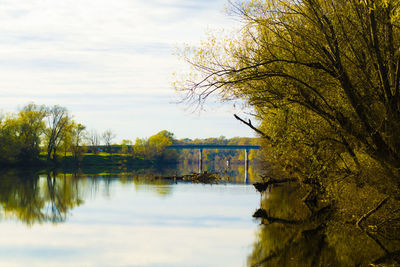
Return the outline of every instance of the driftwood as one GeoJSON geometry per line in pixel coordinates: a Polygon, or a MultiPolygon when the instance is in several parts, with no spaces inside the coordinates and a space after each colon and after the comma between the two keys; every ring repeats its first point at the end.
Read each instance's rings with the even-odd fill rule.
{"type": "Polygon", "coordinates": [[[327,205],[314,212],[307,218],[299,220],[292,220],[280,218],[273,217],[269,215],[268,214],[266,210],[261,208],[257,210],[256,211],[253,215],[254,218],[260,218],[265,220],[269,223],[273,223],[275,222],[285,224],[295,225],[300,224],[312,223],[316,222],[324,216],[325,218],[330,215],[332,211],[332,207],[329,205],[327,205]]]}
{"type": "Polygon", "coordinates": [[[216,173],[208,172],[205,172],[201,173],[194,173],[186,175],[178,176],[165,176],[157,177],[157,178],[169,180],[178,181],[190,181],[196,183],[213,184],[217,184],[222,178],[216,173]]]}
{"type": "Polygon", "coordinates": [[[260,218],[265,220],[269,223],[275,223],[275,222],[284,224],[295,225],[303,223],[303,221],[301,220],[290,220],[279,218],[272,217],[268,215],[267,211],[264,209],[258,209],[253,215],[254,218],[260,218]]]}
{"type": "Polygon", "coordinates": [[[260,192],[264,192],[270,185],[272,185],[289,182],[294,182],[298,180],[294,178],[290,178],[278,179],[270,178],[265,182],[254,183],[253,185],[256,189],[256,190],[260,192]]]}

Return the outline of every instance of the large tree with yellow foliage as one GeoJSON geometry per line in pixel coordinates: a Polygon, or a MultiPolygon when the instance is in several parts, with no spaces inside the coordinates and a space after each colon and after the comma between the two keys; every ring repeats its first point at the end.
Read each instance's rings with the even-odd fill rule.
{"type": "Polygon", "coordinates": [[[185,50],[184,55],[194,69],[193,76],[183,79],[175,85],[177,89],[186,93],[186,98],[202,102],[211,94],[218,94],[222,99],[243,98],[253,107],[260,122],[268,153],[268,159],[281,169],[302,177],[320,179],[334,172],[352,175],[356,180],[364,169],[379,168],[387,173],[391,183],[399,184],[400,146],[400,0],[295,0],[291,1],[271,0],[254,0],[232,3],[231,13],[238,16],[242,23],[241,30],[227,38],[212,37],[199,48],[185,50]]]}

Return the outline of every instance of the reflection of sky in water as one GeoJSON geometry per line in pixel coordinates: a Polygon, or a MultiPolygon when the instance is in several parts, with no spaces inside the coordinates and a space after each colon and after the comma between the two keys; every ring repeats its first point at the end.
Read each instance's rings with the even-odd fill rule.
{"type": "Polygon", "coordinates": [[[207,266],[244,266],[252,244],[257,226],[251,216],[259,201],[259,196],[251,186],[241,185],[199,185],[186,183],[169,185],[136,185],[132,183],[122,184],[114,179],[107,187],[105,182],[98,183],[97,193],[88,193],[90,189],[84,194],[84,204],[71,210],[68,222],[55,225],[47,224],[36,224],[30,227],[23,224],[10,221],[2,222],[0,229],[0,266],[207,266]]]}

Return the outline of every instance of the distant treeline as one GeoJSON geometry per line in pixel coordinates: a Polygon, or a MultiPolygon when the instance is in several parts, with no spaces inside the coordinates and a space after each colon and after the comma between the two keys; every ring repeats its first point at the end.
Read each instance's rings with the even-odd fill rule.
{"type": "MultiPolygon", "coordinates": [[[[148,160],[160,162],[174,162],[178,161],[189,162],[198,162],[199,153],[197,149],[188,149],[182,150],[166,149],[167,145],[202,144],[225,145],[260,145],[259,138],[237,137],[228,139],[223,136],[217,138],[195,139],[175,139],[173,133],[164,130],[146,139],[137,138],[134,144],[131,140],[123,140],[121,144],[114,144],[109,147],[104,145],[93,147],[95,146],[89,146],[84,150],[90,153],[106,152],[113,154],[132,155],[132,156],[148,160]]],[[[203,149],[203,159],[207,161],[214,162],[228,161],[231,163],[239,162],[244,160],[244,150],[220,149],[203,149]]],[[[258,159],[261,157],[261,152],[258,150],[249,150],[249,160],[258,159]]]]}
{"type": "Polygon", "coordinates": [[[52,107],[30,103],[22,108],[19,112],[15,113],[2,114],[0,118],[0,166],[26,166],[51,165],[59,165],[64,162],[73,163],[79,165],[83,162],[93,164],[103,164],[105,160],[99,160],[99,156],[108,157],[114,153],[124,156],[126,162],[166,162],[177,161],[177,153],[173,150],[165,150],[165,146],[174,143],[173,134],[167,131],[162,131],[146,139],[137,139],[135,144],[128,140],[123,140],[121,145],[113,145],[113,140],[116,135],[109,129],[99,135],[96,130],[87,131],[86,126],[74,121],[66,108],[56,105],[52,107]],[[96,155],[95,159],[87,159],[94,154],[96,155]]]}
{"type": "MultiPolygon", "coordinates": [[[[79,165],[84,164],[104,164],[104,160],[98,160],[102,156],[107,157],[108,163],[117,157],[119,161],[139,163],[169,163],[181,160],[198,160],[198,152],[191,150],[180,150],[166,149],[167,145],[178,144],[201,144],[239,145],[258,144],[258,139],[252,138],[236,138],[228,139],[224,137],[192,140],[188,139],[175,139],[173,133],[164,130],[148,138],[137,138],[135,142],[125,139],[119,144],[112,143],[115,135],[112,130],[107,130],[100,134],[95,130],[88,131],[85,126],[74,121],[66,108],[57,105],[51,106],[38,105],[31,103],[22,108],[19,112],[4,114],[0,117],[0,166],[17,166],[57,165],[67,162],[79,165]]],[[[205,160],[223,160],[237,161],[244,157],[243,152],[234,150],[204,150],[205,160]]],[[[250,158],[256,157],[251,151],[250,158]]]]}

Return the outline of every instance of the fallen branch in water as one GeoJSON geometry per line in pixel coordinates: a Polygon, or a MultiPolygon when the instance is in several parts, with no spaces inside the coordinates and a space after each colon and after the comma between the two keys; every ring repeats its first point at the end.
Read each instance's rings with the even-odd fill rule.
{"type": "MultiPolygon", "coordinates": [[[[253,215],[254,218],[260,218],[267,221],[268,224],[275,223],[275,222],[279,223],[292,225],[305,224],[315,223],[321,220],[322,219],[327,220],[332,213],[332,209],[331,205],[327,205],[314,212],[308,217],[303,219],[291,220],[282,218],[278,218],[270,216],[265,209],[261,208],[255,211],[253,215]]],[[[263,221],[260,223],[265,224],[263,221]]]]}
{"type": "Polygon", "coordinates": [[[278,223],[294,225],[303,223],[303,221],[299,220],[290,220],[279,218],[272,217],[268,215],[266,210],[264,209],[258,209],[253,215],[254,218],[260,218],[266,220],[269,224],[277,222],[278,223]]]}
{"type": "Polygon", "coordinates": [[[216,173],[202,172],[204,173],[194,173],[186,175],[178,176],[166,176],[156,177],[159,178],[168,180],[181,181],[190,181],[196,183],[215,184],[217,184],[222,178],[216,173]]]}
{"type": "Polygon", "coordinates": [[[362,216],[357,220],[356,225],[359,229],[363,230],[362,226],[361,228],[361,223],[364,221],[374,213],[380,209],[387,201],[390,198],[388,197],[387,197],[381,201],[377,206],[362,216]]]}
{"type": "Polygon", "coordinates": [[[254,183],[253,185],[256,189],[257,191],[262,192],[263,192],[271,185],[283,183],[290,182],[294,182],[298,180],[294,178],[290,178],[278,179],[270,178],[265,182],[254,183]]]}

